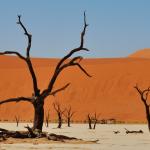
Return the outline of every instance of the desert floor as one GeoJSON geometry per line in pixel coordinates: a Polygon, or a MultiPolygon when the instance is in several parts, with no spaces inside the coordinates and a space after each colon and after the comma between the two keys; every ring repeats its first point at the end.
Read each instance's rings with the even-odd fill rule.
{"type": "MultiPolygon", "coordinates": [[[[68,150],[66,149],[73,150],[75,149],[80,150],[135,150],[149,150],[150,146],[150,133],[148,132],[147,125],[129,124],[122,124],[108,125],[104,125],[98,124],[96,130],[89,130],[87,124],[72,124],[72,127],[68,128],[65,123],[62,128],[63,129],[57,129],[57,124],[50,124],[50,125],[49,129],[44,126],[44,131],[47,131],[53,133],[76,137],[76,138],[83,139],[87,141],[96,140],[98,139],[100,141],[96,144],[90,143],[61,143],[48,141],[44,142],[43,142],[41,138],[41,142],[36,140],[29,143],[28,141],[24,140],[20,141],[14,140],[9,140],[5,143],[1,142],[0,145],[0,150],[18,150],[37,149],[35,150],[41,149],[45,150],[49,149],[54,150],[68,150]],[[126,134],[125,129],[123,128],[127,128],[129,130],[139,130],[141,129],[145,132],[142,134],[126,134]],[[120,132],[119,134],[115,134],[112,132],[117,130],[121,131],[120,132]]],[[[20,123],[18,128],[15,123],[0,123],[0,128],[5,128],[11,130],[24,130],[24,126],[28,124],[26,123],[20,123]]]]}

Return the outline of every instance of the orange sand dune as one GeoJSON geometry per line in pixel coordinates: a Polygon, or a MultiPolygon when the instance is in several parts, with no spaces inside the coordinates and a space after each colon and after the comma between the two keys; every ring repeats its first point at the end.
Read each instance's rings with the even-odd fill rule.
{"type": "Polygon", "coordinates": [[[144,49],[136,51],[136,52],[128,56],[130,57],[134,58],[132,57],[137,58],[150,58],[150,48],[144,48],[144,49]]]}
{"type": "MultiPolygon", "coordinates": [[[[146,88],[150,86],[150,59],[130,58],[113,58],[111,59],[86,59],[81,62],[84,67],[93,77],[89,78],[82,73],[79,69],[75,67],[69,68],[63,72],[58,79],[55,86],[56,89],[62,86],[66,83],[70,82],[72,84],[66,90],[60,93],[55,97],[51,96],[46,100],[45,107],[45,113],[50,109],[50,119],[52,120],[56,119],[56,115],[52,106],[52,103],[56,100],[61,103],[63,108],[67,107],[71,105],[73,110],[76,112],[73,121],[85,121],[87,113],[93,113],[95,112],[100,113],[100,119],[114,118],[120,121],[131,122],[141,122],[145,121],[145,112],[144,107],[137,92],[133,87],[137,84],[142,88],[146,88]]],[[[12,97],[21,96],[31,96],[33,91],[32,86],[32,81],[28,70],[25,65],[23,61],[15,57],[5,56],[0,56],[0,100],[12,97]]],[[[33,120],[33,110],[32,105],[24,102],[14,103],[5,104],[0,106],[0,120],[6,120],[13,121],[15,115],[19,115],[21,119],[26,121],[33,120]]],[[[47,87],[48,83],[58,59],[41,59],[37,58],[32,60],[38,78],[39,84],[38,84],[41,89],[42,90],[47,87]]]]}

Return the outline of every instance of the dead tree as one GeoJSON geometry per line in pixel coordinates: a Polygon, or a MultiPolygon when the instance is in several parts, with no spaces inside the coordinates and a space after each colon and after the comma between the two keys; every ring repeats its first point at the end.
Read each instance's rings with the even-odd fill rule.
{"type": "Polygon", "coordinates": [[[94,130],[96,127],[96,125],[98,121],[99,115],[97,115],[96,113],[94,114],[93,123],[94,123],[93,128],[94,130]]]}
{"type": "Polygon", "coordinates": [[[84,39],[86,31],[88,25],[86,22],[86,16],[84,11],[84,25],[83,30],[81,33],[80,39],[80,43],[78,47],[73,49],[61,59],[59,61],[57,64],[53,74],[50,78],[47,86],[44,90],[40,89],[38,83],[37,79],[37,75],[35,73],[35,69],[33,66],[32,61],[30,56],[30,52],[32,43],[32,36],[24,25],[21,20],[21,15],[18,15],[18,21],[17,23],[23,30],[28,42],[26,50],[26,55],[24,56],[18,52],[14,51],[8,51],[0,52],[0,55],[8,55],[6,54],[12,55],[10,54],[15,55],[17,56],[26,63],[28,69],[31,77],[32,78],[33,90],[32,92],[31,90],[31,96],[22,96],[13,98],[5,99],[7,100],[2,100],[0,101],[0,105],[11,102],[21,102],[23,101],[28,102],[32,105],[34,109],[34,113],[33,130],[38,129],[42,131],[43,124],[44,118],[44,102],[46,98],[50,95],[54,95],[59,92],[66,89],[70,84],[71,83],[68,83],[60,88],[56,89],[54,89],[54,85],[57,79],[64,69],[75,66],[79,68],[83,73],[89,77],[91,77],[87,72],[80,64],[80,61],[84,58],[80,56],[77,56],[73,57],[73,53],[74,54],[83,50],[84,51],[89,51],[88,49],[84,47],[84,39]]]}
{"type": "Polygon", "coordinates": [[[92,129],[92,118],[89,113],[87,116],[88,119],[89,129],[92,129]]]}
{"type": "Polygon", "coordinates": [[[148,97],[150,90],[150,88],[145,89],[143,90],[139,89],[137,85],[134,87],[136,89],[140,96],[142,102],[143,102],[145,108],[147,123],[148,121],[148,127],[150,133],[150,104],[148,102],[148,97]]]}
{"type": "Polygon", "coordinates": [[[65,118],[66,116],[67,122],[68,127],[70,127],[71,119],[75,113],[74,111],[73,113],[71,106],[68,107],[70,108],[66,108],[66,113],[64,113],[65,118]]]}
{"type": "Polygon", "coordinates": [[[49,116],[50,118],[49,109],[45,116],[45,126],[48,127],[49,125],[49,116]]]}
{"type": "Polygon", "coordinates": [[[20,117],[16,115],[15,116],[16,126],[18,127],[20,119],[20,117]]]}
{"type": "Polygon", "coordinates": [[[98,116],[95,112],[94,116],[91,116],[89,113],[87,116],[88,119],[89,129],[95,129],[96,127],[96,125],[98,121],[99,115],[98,116]],[[92,126],[93,123],[93,128],[92,126]]]}
{"type": "Polygon", "coordinates": [[[54,104],[53,102],[53,106],[57,114],[58,120],[58,127],[56,128],[61,128],[62,127],[63,119],[63,115],[65,111],[65,109],[62,110],[62,109],[59,103],[57,102],[55,102],[54,104]]]}

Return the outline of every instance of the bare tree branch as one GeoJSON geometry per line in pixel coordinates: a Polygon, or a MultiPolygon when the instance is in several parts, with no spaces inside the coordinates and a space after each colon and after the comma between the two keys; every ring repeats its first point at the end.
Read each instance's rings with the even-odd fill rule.
{"type": "Polygon", "coordinates": [[[81,34],[81,39],[80,48],[83,48],[84,41],[84,37],[85,35],[86,29],[88,25],[86,22],[86,15],[84,11],[84,28],[81,34]]]}
{"type": "Polygon", "coordinates": [[[32,64],[30,57],[30,52],[32,40],[32,35],[28,33],[27,29],[26,28],[23,24],[21,20],[21,15],[18,15],[18,20],[17,24],[18,24],[23,28],[25,36],[26,35],[28,39],[28,45],[26,51],[27,51],[26,54],[27,59],[26,57],[26,62],[30,72],[32,78],[34,91],[35,96],[39,96],[40,92],[38,88],[36,75],[35,74],[32,64]]]}
{"type": "Polygon", "coordinates": [[[65,68],[69,66],[73,66],[75,65],[79,67],[86,75],[91,76],[85,71],[86,70],[82,68],[84,67],[80,67],[82,66],[78,64],[80,63],[75,63],[77,64],[73,63],[78,60],[81,61],[82,59],[82,57],[80,56],[74,57],[70,63],[64,64],[64,62],[68,59],[75,53],[82,50],[86,51],[90,51],[88,49],[83,47],[84,43],[84,38],[87,26],[88,26],[86,22],[86,16],[84,11],[84,27],[82,32],[81,33],[81,38],[80,45],[79,47],[72,50],[65,56],[60,60],[56,67],[53,75],[48,85],[47,89],[43,91],[41,95],[44,97],[48,96],[49,94],[47,93],[50,93],[57,78],[61,71],[65,68]]]}
{"type": "Polygon", "coordinates": [[[59,92],[66,89],[70,84],[69,82],[68,84],[67,84],[64,86],[50,93],[49,95],[53,95],[54,96],[59,92]]]}
{"type": "Polygon", "coordinates": [[[0,52],[0,55],[4,55],[7,54],[5,55],[10,54],[14,54],[18,56],[20,58],[26,61],[26,58],[19,53],[20,52],[10,51],[3,51],[5,52],[0,52]]]}
{"type": "Polygon", "coordinates": [[[134,87],[139,93],[140,94],[143,92],[139,89],[137,83],[135,87],[134,87]]]}
{"type": "Polygon", "coordinates": [[[78,66],[81,70],[83,72],[89,77],[93,77],[89,74],[88,74],[86,70],[78,63],[76,63],[72,64],[78,66]]]}
{"type": "Polygon", "coordinates": [[[141,97],[141,99],[145,104],[146,102],[148,97],[149,91],[150,93],[150,88],[148,88],[142,91],[143,90],[139,89],[137,85],[133,88],[135,88],[137,90],[141,97]]]}
{"type": "Polygon", "coordinates": [[[60,104],[56,101],[57,102],[53,103],[54,108],[57,113],[61,113],[62,116],[63,114],[66,110],[67,109],[61,109],[60,104]]]}
{"type": "Polygon", "coordinates": [[[84,43],[84,38],[86,30],[86,29],[88,25],[86,22],[86,15],[84,11],[84,27],[82,32],[81,33],[81,37],[80,46],[79,47],[74,49],[70,51],[70,53],[63,57],[58,64],[56,68],[56,71],[63,63],[63,62],[69,58],[75,53],[82,50],[89,51],[88,49],[83,47],[84,43]]]}
{"type": "Polygon", "coordinates": [[[70,118],[70,120],[75,113],[75,111],[72,111],[72,109],[70,105],[68,109],[66,107],[66,114],[63,115],[67,118],[70,118]]]}
{"type": "Polygon", "coordinates": [[[32,104],[33,99],[32,98],[24,97],[18,97],[16,98],[12,98],[0,101],[0,105],[6,103],[13,102],[17,102],[24,101],[31,102],[32,104]]]}
{"type": "Polygon", "coordinates": [[[67,120],[67,124],[69,128],[70,127],[71,119],[75,113],[75,111],[72,111],[72,109],[70,105],[67,109],[66,107],[66,113],[63,114],[67,120]]]}
{"type": "Polygon", "coordinates": [[[65,68],[72,66],[77,66],[80,68],[78,69],[82,69],[80,70],[84,72],[82,73],[85,73],[88,77],[92,77],[92,76],[88,74],[86,70],[77,62],[75,62],[78,58],[81,62],[81,56],[79,56],[74,58],[71,60],[71,61],[67,63],[60,67],[59,72],[60,72],[65,68]]]}
{"type": "Polygon", "coordinates": [[[30,51],[32,39],[32,35],[28,33],[27,29],[26,28],[21,21],[21,15],[18,15],[18,20],[17,24],[18,24],[23,28],[24,32],[24,33],[28,38],[28,43],[27,50],[27,54],[26,52],[27,57],[30,57],[30,51]]]}

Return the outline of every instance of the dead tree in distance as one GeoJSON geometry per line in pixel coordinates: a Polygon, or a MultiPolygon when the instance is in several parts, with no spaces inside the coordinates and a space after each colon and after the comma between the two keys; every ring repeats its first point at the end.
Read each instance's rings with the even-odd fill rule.
{"type": "Polygon", "coordinates": [[[48,110],[48,111],[45,115],[45,126],[48,127],[49,127],[49,120],[50,116],[49,112],[51,110],[48,110]]]}
{"type": "Polygon", "coordinates": [[[20,119],[21,118],[17,115],[15,115],[16,126],[18,127],[20,119]]]}
{"type": "Polygon", "coordinates": [[[95,129],[96,127],[96,125],[98,121],[99,115],[98,116],[95,112],[94,116],[91,116],[89,113],[87,116],[89,127],[89,129],[95,129]],[[93,128],[92,126],[93,123],[93,128]]]}
{"type": "Polygon", "coordinates": [[[88,119],[89,129],[92,129],[92,118],[89,113],[87,116],[88,119]]]}
{"type": "Polygon", "coordinates": [[[97,128],[96,127],[96,125],[98,121],[99,115],[98,113],[98,116],[95,112],[93,119],[93,124],[94,122],[93,129],[97,128]]]}
{"type": "Polygon", "coordinates": [[[60,103],[56,102],[52,104],[54,105],[53,106],[57,114],[58,120],[58,127],[56,128],[61,128],[62,127],[63,119],[63,115],[66,110],[61,108],[60,103]]]}
{"type": "Polygon", "coordinates": [[[8,51],[0,52],[0,55],[12,54],[17,56],[26,63],[29,70],[33,85],[33,93],[31,90],[31,96],[22,96],[13,98],[5,99],[7,100],[2,100],[0,101],[0,105],[11,102],[19,102],[23,101],[28,102],[32,105],[34,109],[34,113],[33,130],[37,129],[41,131],[42,131],[43,124],[44,118],[44,102],[46,98],[50,95],[54,95],[59,92],[66,89],[70,84],[71,83],[68,83],[62,87],[58,88],[59,89],[54,89],[54,85],[58,77],[62,72],[65,69],[69,67],[76,66],[86,75],[89,77],[91,77],[87,72],[80,64],[80,61],[84,58],[80,56],[71,57],[74,56],[72,55],[83,50],[84,51],[89,51],[88,49],[84,47],[84,38],[86,30],[88,25],[86,22],[86,16],[84,11],[84,25],[83,30],[81,33],[80,39],[80,43],[78,47],[73,49],[61,59],[60,60],[56,66],[56,67],[52,76],[53,77],[50,77],[47,87],[43,90],[40,89],[38,83],[37,79],[37,75],[35,74],[35,70],[32,64],[32,59],[31,61],[30,53],[32,42],[32,36],[24,25],[21,20],[21,15],[18,15],[18,20],[17,24],[20,25],[23,30],[28,42],[26,50],[26,56],[24,56],[18,52],[14,51],[8,51]]]}
{"type": "Polygon", "coordinates": [[[148,102],[148,97],[150,90],[150,88],[144,89],[145,90],[138,89],[140,88],[136,85],[134,88],[136,89],[140,96],[142,102],[143,102],[145,108],[147,123],[148,121],[148,127],[150,133],[150,104],[148,102]]]}
{"type": "Polygon", "coordinates": [[[68,109],[67,107],[65,112],[67,113],[64,113],[65,118],[67,119],[67,123],[68,127],[70,127],[71,119],[75,113],[74,110],[73,112],[71,107],[70,105],[68,109]]]}

